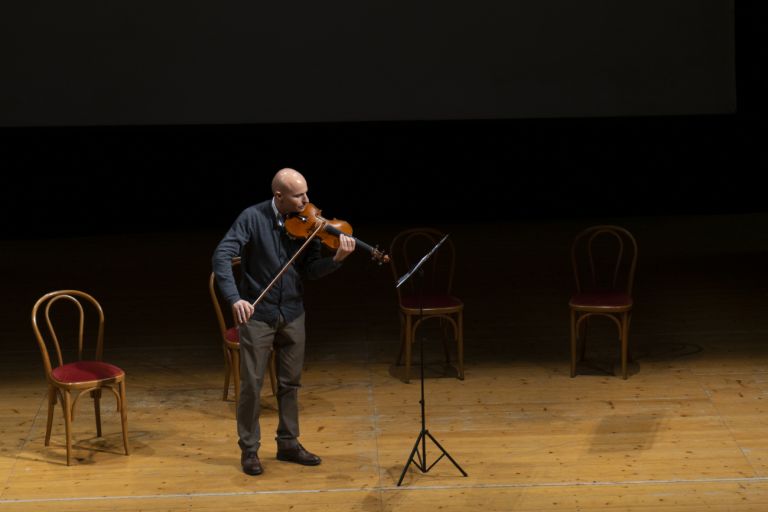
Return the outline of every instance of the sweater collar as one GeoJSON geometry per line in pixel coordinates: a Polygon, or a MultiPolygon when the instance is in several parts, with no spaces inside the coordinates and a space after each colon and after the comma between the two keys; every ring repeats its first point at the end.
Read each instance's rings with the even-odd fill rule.
{"type": "Polygon", "coordinates": [[[279,212],[275,204],[274,196],[271,201],[271,205],[273,213],[274,213],[277,224],[280,228],[284,227],[285,219],[283,215],[279,212]]]}

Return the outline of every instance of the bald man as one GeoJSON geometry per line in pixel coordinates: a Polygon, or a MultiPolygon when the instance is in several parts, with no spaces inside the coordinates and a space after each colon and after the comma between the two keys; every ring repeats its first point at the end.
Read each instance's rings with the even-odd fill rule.
{"type": "Polygon", "coordinates": [[[279,416],[276,439],[278,460],[313,466],[321,463],[321,458],[307,450],[299,443],[298,391],[304,360],[305,341],[304,310],[301,281],[303,277],[318,279],[338,269],[345,258],[355,250],[355,239],[341,234],[339,247],[333,256],[322,256],[320,240],[314,239],[254,308],[253,303],[305,241],[288,238],[283,227],[285,218],[292,213],[301,212],[309,202],[307,181],[297,170],[286,168],[277,171],[272,181],[272,198],[252,206],[242,211],[216,248],[212,260],[216,280],[223,297],[231,305],[234,317],[239,326],[240,346],[240,394],[237,406],[237,425],[242,469],[248,475],[258,475],[264,471],[258,454],[261,442],[259,396],[273,346],[277,357],[277,397],[279,416]],[[242,275],[239,284],[235,282],[231,261],[240,255],[242,275]]]}

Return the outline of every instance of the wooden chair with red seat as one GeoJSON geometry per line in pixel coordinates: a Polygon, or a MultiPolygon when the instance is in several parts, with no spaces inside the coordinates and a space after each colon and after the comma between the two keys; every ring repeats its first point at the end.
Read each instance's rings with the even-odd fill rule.
{"type": "Polygon", "coordinates": [[[120,414],[125,455],[129,454],[127,426],[125,372],[120,368],[103,360],[104,314],[100,304],[90,294],[75,290],[61,290],[48,293],[37,300],[32,309],[32,327],[42,354],[48,389],[48,409],[45,446],[49,446],[55,403],[60,400],[64,415],[66,438],[66,464],[71,465],[72,437],[72,426],[77,401],[84,393],[89,392],[94,402],[97,436],[102,437],[100,406],[101,390],[107,388],[115,395],[117,410],[120,414]],[[61,341],[65,325],[77,333],[76,361],[64,363],[61,341]],[[89,332],[88,340],[95,339],[92,359],[84,359],[86,326],[96,329],[89,332]],[[52,366],[49,348],[55,353],[57,366],[52,366]],[[64,308],[65,303],[73,307],[64,308]]]}
{"type": "MultiPolygon", "coordinates": [[[[424,264],[424,278],[414,276],[397,289],[397,293],[401,320],[401,344],[396,364],[401,364],[405,353],[405,382],[409,382],[412,357],[412,346],[416,338],[416,332],[424,320],[438,319],[445,328],[450,325],[457,352],[456,363],[457,375],[459,379],[464,379],[463,354],[463,302],[452,294],[452,290],[455,267],[455,246],[449,237],[438,250],[424,264]]],[[[404,274],[439,242],[444,235],[434,228],[411,228],[397,234],[390,245],[390,265],[396,280],[404,274]]],[[[446,359],[446,363],[450,365],[450,353],[446,335],[443,340],[446,359]]]]}
{"type": "Polygon", "coordinates": [[[571,259],[575,281],[575,291],[569,300],[570,316],[571,376],[575,377],[577,361],[584,358],[586,347],[587,325],[590,318],[596,316],[607,317],[617,326],[619,336],[622,378],[627,379],[627,368],[629,337],[629,329],[633,304],[632,290],[637,262],[637,244],[633,235],[623,227],[611,225],[597,225],[585,229],[575,237],[571,249],[571,259]]]}
{"type": "MultiPolygon", "coordinates": [[[[224,356],[225,368],[223,395],[223,400],[227,400],[230,384],[230,375],[233,381],[235,404],[239,402],[240,380],[240,354],[239,329],[235,324],[231,309],[222,298],[215,280],[215,275],[212,271],[209,278],[209,291],[218,323],[224,356]]],[[[270,382],[273,395],[276,395],[276,386],[275,353],[273,349],[270,357],[269,368],[270,382]]],[[[236,278],[240,265],[240,257],[234,257],[232,263],[236,278]]]]}

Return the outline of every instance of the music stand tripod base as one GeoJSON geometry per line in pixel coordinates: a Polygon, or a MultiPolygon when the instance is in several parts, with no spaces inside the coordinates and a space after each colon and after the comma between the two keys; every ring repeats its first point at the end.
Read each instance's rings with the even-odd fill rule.
{"type": "MultiPolygon", "coordinates": [[[[421,430],[398,481],[397,486],[401,485],[407,470],[412,462],[422,473],[426,473],[440,461],[443,457],[447,457],[461,473],[464,477],[469,476],[426,428],[424,388],[424,343],[423,338],[420,342],[420,379],[421,397],[420,401],[421,411],[421,430]],[[432,464],[427,465],[426,448],[426,441],[427,437],[437,446],[442,453],[432,464]],[[414,457],[418,457],[418,461],[414,461],[414,457]],[[421,452],[418,450],[421,443],[421,452]]],[[[401,286],[405,282],[415,273],[419,273],[419,289],[420,319],[423,318],[423,273],[422,266],[437,250],[450,235],[447,234],[405,274],[399,278],[396,284],[396,288],[401,286]]]]}

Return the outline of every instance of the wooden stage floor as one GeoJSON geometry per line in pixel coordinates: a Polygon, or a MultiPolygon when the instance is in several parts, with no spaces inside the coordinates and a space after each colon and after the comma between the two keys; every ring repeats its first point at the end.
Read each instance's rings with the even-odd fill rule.
{"type": "MultiPolygon", "coordinates": [[[[159,233],[65,239],[0,241],[3,289],[0,313],[0,511],[169,510],[219,510],[254,506],[271,511],[464,511],[617,511],[768,511],[768,216],[762,215],[611,219],[635,232],[640,250],[631,341],[634,357],[628,381],[617,377],[618,346],[608,325],[598,328],[577,378],[569,378],[567,297],[572,287],[567,253],[571,237],[592,222],[581,220],[438,226],[452,233],[461,263],[455,291],[466,302],[466,379],[460,382],[442,362],[438,334],[425,329],[426,428],[468,474],[466,478],[444,457],[426,474],[410,466],[400,487],[396,485],[420,430],[419,379],[403,383],[402,368],[393,365],[398,345],[398,321],[391,273],[356,255],[340,272],[307,285],[308,351],[301,398],[302,443],[324,458],[320,467],[303,467],[275,460],[272,436],[277,421],[273,398],[265,390],[262,426],[264,475],[252,478],[240,472],[233,401],[222,401],[223,360],[206,288],[210,254],[222,233],[159,233]],[[103,399],[103,438],[97,438],[88,401],[81,403],[74,423],[75,461],[66,467],[63,424],[58,407],[50,446],[45,448],[45,382],[28,315],[36,298],[50,290],[73,287],[93,293],[103,304],[107,318],[106,357],[127,371],[130,456],[122,455],[119,421],[110,395],[103,399]]],[[[364,241],[387,243],[401,226],[356,227],[364,241]]],[[[427,442],[427,463],[435,462],[441,450],[427,442]]]]}

